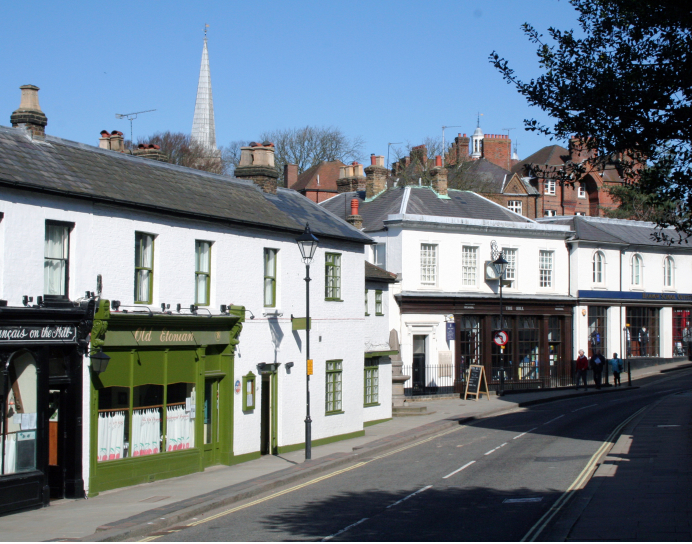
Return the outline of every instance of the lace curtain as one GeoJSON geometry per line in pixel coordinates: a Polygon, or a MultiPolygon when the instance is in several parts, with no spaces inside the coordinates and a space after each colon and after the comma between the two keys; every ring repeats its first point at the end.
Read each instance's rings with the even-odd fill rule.
{"type": "Polygon", "coordinates": [[[194,447],[194,421],[190,419],[190,413],[185,411],[185,407],[181,405],[167,408],[167,434],[166,439],[167,451],[173,451],[192,448],[194,447]]]}
{"type": "Polygon", "coordinates": [[[125,456],[124,447],[125,423],[125,412],[112,412],[108,413],[99,413],[98,418],[98,447],[97,460],[100,462],[110,460],[120,459],[125,456]]]}
{"type": "Polygon", "coordinates": [[[46,225],[46,231],[44,251],[44,294],[53,295],[65,295],[68,251],[68,227],[59,225],[49,225],[46,225]]]}
{"type": "Polygon", "coordinates": [[[158,407],[153,409],[147,409],[133,410],[132,433],[132,437],[131,444],[133,457],[159,453],[160,449],[161,435],[161,413],[158,407]]]}

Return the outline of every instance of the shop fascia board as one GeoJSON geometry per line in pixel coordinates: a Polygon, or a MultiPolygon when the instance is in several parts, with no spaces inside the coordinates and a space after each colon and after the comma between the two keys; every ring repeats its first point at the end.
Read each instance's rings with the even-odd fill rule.
{"type": "MultiPolygon", "coordinates": [[[[409,291],[404,291],[394,295],[396,300],[400,300],[404,298],[434,298],[443,299],[447,298],[458,299],[474,299],[481,300],[498,301],[498,294],[489,294],[454,292],[431,292],[409,291]]],[[[513,301],[543,301],[551,303],[556,302],[573,305],[577,303],[577,298],[567,295],[522,294],[503,295],[503,304],[513,301]]]]}
{"type": "Polygon", "coordinates": [[[565,225],[543,225],[536,223],[517,223],[505,221],[480,220],[475,219],[405,214],[388,215],[384,223],[387,227],[397,226],[403,229],[444,231],[460,233],[477,233],[493,235],[514,236],[549,239],[564,240],[575,233],[565,225]]]}

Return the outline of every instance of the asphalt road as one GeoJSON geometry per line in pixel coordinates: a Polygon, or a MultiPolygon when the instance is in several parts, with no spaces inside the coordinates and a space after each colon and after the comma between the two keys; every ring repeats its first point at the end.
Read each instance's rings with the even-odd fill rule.
{"type": "Polygon", "coordinates": [[[625,387],[607,394],[586,396],[519,409],[451,430],[302,483],[282,489],[228,508],[218,510],[161,533],[154,533],[144,540],[169,541],[306,541],[317,540],[370,541],[520,541],[533,528],[549,509],[584,472],[603,443],[618,425],[642,408],[669,394],[692,389],[692,370],[684,370],[649,379],[640,389],[630,390],[625,387]]]}

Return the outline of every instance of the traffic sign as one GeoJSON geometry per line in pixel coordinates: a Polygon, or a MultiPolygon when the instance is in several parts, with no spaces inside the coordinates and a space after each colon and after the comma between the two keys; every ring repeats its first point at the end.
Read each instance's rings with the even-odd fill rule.
{"type": "Polygon", "coordinates": [[[494,338],[494,342],[499,346],[504,346],[507,344],[508,340],[508,336],[507,332],[503,331],[500,331],[495,334],[494,338]]]}

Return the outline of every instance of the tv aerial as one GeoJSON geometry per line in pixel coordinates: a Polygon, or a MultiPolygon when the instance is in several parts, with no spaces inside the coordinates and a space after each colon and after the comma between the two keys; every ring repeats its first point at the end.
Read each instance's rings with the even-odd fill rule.
{"type": "Polygon", "coordinates": [[[130,141],[132,146],[134,146],[133,135],[133,121],[138,118],[138,115],[144,113],[156,111],[156,108],[151,110],[146,110],[138,112],[131,113],[125,114],[120,114],[116,113],[115,115],[116,119],[125,119],[130,121],[131,133],[131,137],[130,141]]]}

